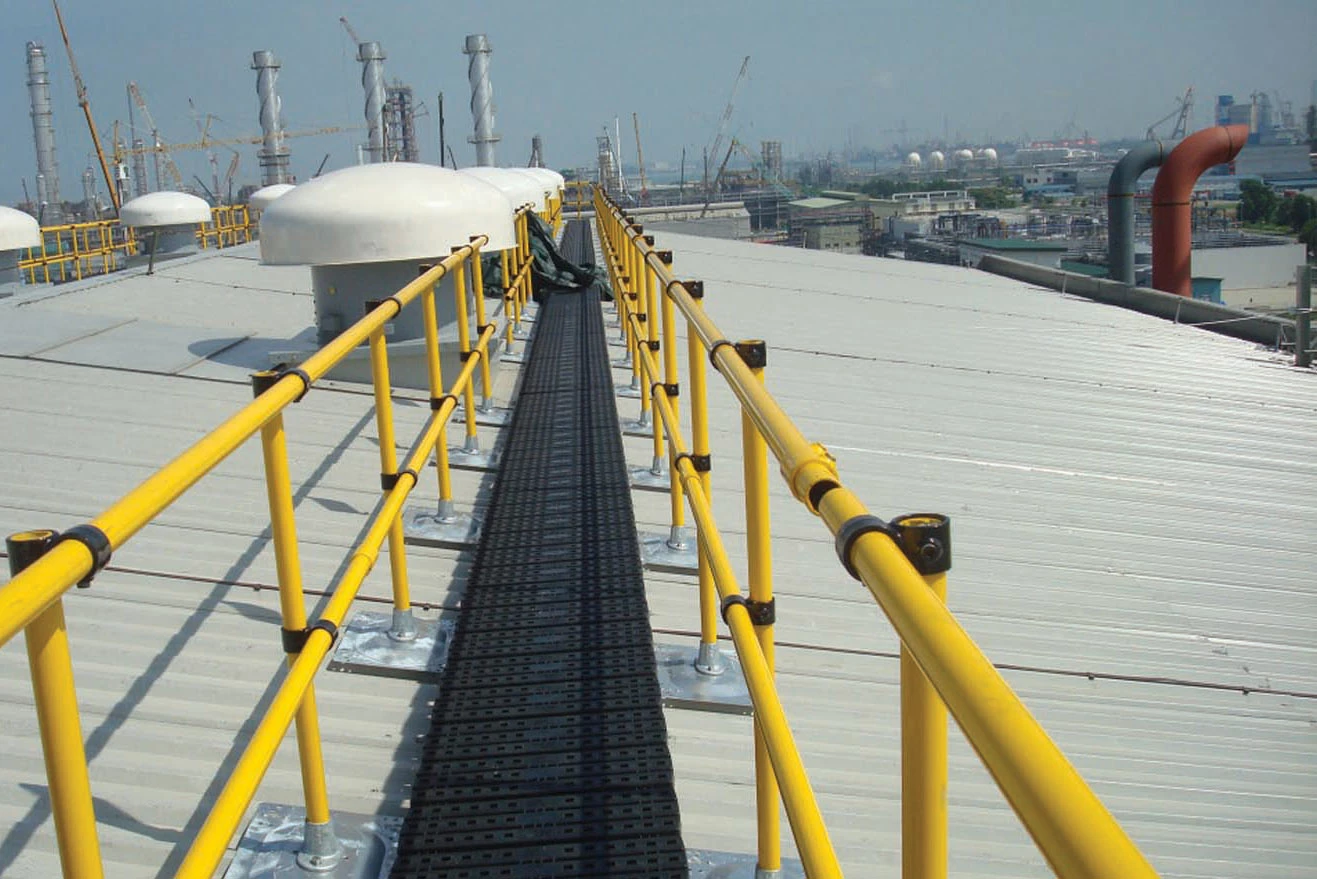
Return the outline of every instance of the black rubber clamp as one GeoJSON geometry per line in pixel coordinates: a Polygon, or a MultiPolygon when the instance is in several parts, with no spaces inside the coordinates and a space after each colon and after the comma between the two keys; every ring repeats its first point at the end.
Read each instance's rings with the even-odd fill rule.
{"type": "Polygon", "coordinates": [[[299,654],[304,648],[311,633],[317,630],[322,630],[328,633],[331,639],[331,645],[338,635],[338,626],[327,620],[321,619],[305,628],[298,630],[292,630],[285,628],[281,628],[281,640],[283,649],[286,654],[299,654]]]}
{"type": "Polygon", "coordinates": [[[91,553],[93,561],[91,568],[77,584],[78,588],[89,588],[93,578],[109,563],[112,553],[112,547],[108,536],[98,527],[88,524],[80,524],[61,533],[52,540],[47,551],[66,541],[74,541],[80,543],[91,553]]]}
{"type": "Polygon", "coordinates": [[[749,340],[736,343],[734,347],[747,367],[754,369],[762,369],[766,367],[766,343],[761,340],[749,340]]]}
{"type": "Polygon", "coordinates": [[[863,534],[874,532],[884,533],[894,541],[898,540],[897,531],[887,522],[876,516],[866,514],[853,517],[845,522],[837,533],[835,541],[836,552],[847,572],[858,581],[860,577],[850,558],[854,543],[863,534]]]}
{"type": "Polygon", "coordinates": [[[683,459],[689,460],[694,470],[699,473],[711,472],[711,455],[707,454],[696,454],[688,452],[682,452],[675,456],[673,463],[675,467],[683,459]]]}
{"type": "Polygon", "coordinates": [[[445,394],[445,395],[430,398],[430,407],[431,411],[438,411],[446,400],[453,400],[455,405],[458,403],[458,398],[452,394],[445,394]]]}
{"type": "Polygon", "coordinates": [[[715,356],[718,350],[722,347],[726,346],[736,349],[736,344],[726,339],[718,339],[710,346],[709,353],[709,359],[714,368],[720,371],[715,356]]]}
{"type": "Polygon", "coordinates": [[[636,314],[636,317],[639,322],[643,323],[647,322],[647,314],[642,312],[636,314]]]}
{"type": "Polygon", "coordinates": [[[701,280],[688,280],[682,282],[690,296],[696,300],[702,300],[704,297],[704,282],[701,280]]]}
{"type": "Polygon", "coordinates": [[[459,351],[459,357],[460,361],[464,363],[471,358],[471,356],[476,352],[472,351],[459,351]]]}
{"type": "Polygon", "coordinates": [[[656,340],[645,340],[645,342],[650,351],[655,352],[659,352],[661,345],[660,341],[656,340]]]}
{"type": "Polygon", "coordinates": [[[679,383],[661,383],[666,395],[671,398],[679,396],[679,383]]]}
{"type": "Polygon", "coordinates": [[[950,520],[946,515],[931,513],[917,513],[898,517],[890,524],[897,534],[896,542],[911,563],[921,575],[931,575],[943,573],[951,569],[951,545],[950,520]]]}
{"type": "Polygon", "coordinates": [[[661,263],[665,265],[671,265],[673,262],[673,250],[657,250],[657,255],[661,263]]]}
{"type": "Polygon", "coordinates": [[[383,491],[388,492],[395,488],[402,474],[411,474],[414,480],[414,483],[419,481],[419,477],[416,471],[410,467],[396,473],[381,473],[381,486],[383,491]]]}
{"type": "Polygon", "coordinates": [[[644,234],[643,238],[645,242],[649,247],[653,247],[655,240],[654,236],[651,234],[644,234]]]}
{"type": "Polygon", "coordinates": [[[367,300],[363,303],[364,313],[368,314],[384,303],[388,302],[392,302],[397,308],[395,316],[402,311],[403,305],[396,295],[392,295],[383,299],[375,300],[367,300]]]}
{"type": "Polygon", "coordinates": [[[294,398],[293,402],[300,402],[311,388],[311,380],[308,374],[300,368],[290,367],[286,364],[277,364],[272,369],[252,374],[251,379],[254,396],[258,396],[289,375],[295,375],[301,380],[303,387],[300,393],[294,398]]]}
{"type": "Polygon", "coordinates": [[[753,625],[758,626],[772,625],[776,622],[775,599],[764,602],[748,599],[742,595],[736,594],[723,599],[720,606],[721,615],[724,622],[728,623],[727,615],[730,608],[736,604],[745,608],[753,625]]]}
{"type": "Polygon", "coordinates": [[[492,322],[487,324],[477,324],[476,328],[478,336],[482,334],[487,330],[495,326],[492,322]]]}

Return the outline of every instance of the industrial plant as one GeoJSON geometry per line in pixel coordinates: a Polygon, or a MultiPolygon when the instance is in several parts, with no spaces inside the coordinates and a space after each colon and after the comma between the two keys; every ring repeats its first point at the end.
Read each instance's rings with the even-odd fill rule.
{"type": "Polygon", "coordinates": [[[0,877],[218,879],[1001,879],[1284,879],[1317,865],[1317,572],[1313,386],[1312,277],[1317,255],[1317,82],[1307,107],[1257,82],[1206,101],[1175,71],[1174,96],[1118,139],[1086,131],[1082,107],[1053,136],[966,135],[940,106],[940,134],[905,124],[906,94],[870,66],[842,72],[837,94],[873,102],[880,136],[806,142],[787,113],[752,120],[756,60],[719,31],[685,119],[658,111],[651,70],[677,57],[654,12],[624,9],[533,36],[537,52],[586,57],[592,75],[628,83],[613,104],[535,60],[496,4],[409,45],[377,9],[371,22],[328,14],[314,37],[266,27],[225,52],[244,118],[204,94],[170,99],[155,67],[106,88],[78,68],[90,26],[51,0],[51,23],[10,37],[9,117],[30,112],[33,150],[3,158],[23,198],[0,208],[0,504],[8,577],[0,585],[0,877]],[[341,76],[305,77],[306,43],[333,42],[341,76]],[[343,105],[316,125],[299,107],[308,78],[343,105]],[[596,39],[625,42],[625,64],[609,64],[596,39]],[[632,14],[654,31],[638,42],[617,23],[632,14]]]}

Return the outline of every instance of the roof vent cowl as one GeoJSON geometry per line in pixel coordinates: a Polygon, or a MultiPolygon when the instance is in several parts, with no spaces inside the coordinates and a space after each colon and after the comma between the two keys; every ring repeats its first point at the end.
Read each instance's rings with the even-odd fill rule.
{"type": "Polygon", "coordinates": [[[197,249],[196,230],[198,225],[212,221],[211,207],[202,199],[186,193],[171,191],[158,191],[135,198],[122,205],[120,212],[120,224],[135,231],[138,242],[138,255],[129,264],[141,262],[144,258],[153,257],[156,262],[162,257],[177,257],[194,253],[197,249]]]}
{"type": "Polygon", "coordinates": [[[42,243],[42,234],[37,220],[28,214],[11,208],[0,206],[0,299],[16,294],[22,279],[18,267],[19,260],[23,250],[33,247],[40,247],[42,243]]]}
{"type": "MultiPolygon", "coordinates": [[[[349,167],[315,178],[282,195],[262,212],[260,223],[260,250],[265,265],[311,265],[318,343],[324,345],[364,315],[366,303],[390,295],[416,278],[419,264],[439,260],[481,233],[489,238],[485,251],[508,249],[516,245],[512,203],[497,189],[467,175],[433,165],[394,162],[349,167]]],[[[406,308],[385,330],[391,342],[423,338],[424,330],[420,308],[406,308]]],[[[436,301],[440,330],[457,319],[450,277],[441,282],[436,301]]]]}

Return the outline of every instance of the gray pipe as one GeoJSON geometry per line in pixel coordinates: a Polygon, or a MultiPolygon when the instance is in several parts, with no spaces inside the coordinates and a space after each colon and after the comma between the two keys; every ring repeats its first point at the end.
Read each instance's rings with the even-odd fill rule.
{"type": "Polygon", "coordinates": [[[1161,165],[1174,144],[1165,145],[1159,139],[1138,144],[1117,162],[1109,179],[1108,190],[1108,256],[1109,278],[1132,286],[1135,282],[1134,235],[1134,197],[1137,180],[1145,171],[1161,165]]]}
{"type": "Polygon", "coordinates": [[[139,137],[132,140],[133,157],[132,162],[132,176],[135,196],[139,197],[151,192],[148,176],[144,140],[139,137]]]}
{"type": "Polygon", "coordinates": [[[468,141],[476,146],[476,166],[496,166],[494,146],[501,138],[494,133],[495,123],[495,112],[492,87],[489,77],[489,58],[493,51],[485,34],[466,35],[463,52],[469,56],[468,74],[471,91],[471,108],[476,133],[468,141]]]}
{"type": "Polygon", "coordinates": [[[262,174],[262,186],[288,183],[289,150],[286,145],[281,120],[281,100],[277,92],[277,79],[281,66],[273,52],[263,50],[254,52],[252,69],[258,71],[256,89],[260,103],[259,115],[263,136],[262,147],[258,152],[258,160],[262,174]]]}
{"type": "Polygon", "coordinates": [[[384,122],[386,88],[383,62],[386,57],[377,41],[361,42],[358,48],[358,59],[363,65],[362,82],[365,93],[365,117],[368,129],[367,152],[369,163],[376,163],[388,161],[384,122]]]}
{"type": "Polygon", "coordinates": [[[63,221],[49,84],[47,60],[43,45],[29,41],[26,45],[29,89],[37,168],[37,193],[40,222],[44,225],[57,225],[63,221]]]}

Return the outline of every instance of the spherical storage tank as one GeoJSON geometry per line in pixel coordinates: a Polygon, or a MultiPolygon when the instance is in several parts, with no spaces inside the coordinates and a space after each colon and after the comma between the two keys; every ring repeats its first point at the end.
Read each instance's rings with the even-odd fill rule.
{"type": "MultiPolygon", "coordinates": [[[[516,245],[512,202],[498,189],[474,176],[431,165],[395,162],[362,165],[338,170],[301,184],[266,207],[260,222],[260,251],[265,265],[311,265],[318,342],[324,344],[364,315],[366,302],[384,298],[416,279],[420,263],[433,263],[481,233],[490,237],[484,251],[506,250],[516,245]]],[[[394,320],[388,333],[390,342],[423,338],[425,330],[420,308],[407,307],[394,320]]],[[[441,328],[455,320],[456,311],[450,275],[442,280],[436,299],[441,328]]]]}
{"type": "Polygon", "coordinates": [[[981,150],[979,155],[986,163],[995,165],[998,161],[998,154],[995,148],[989,147],[981,150]]]}
{"type": "Polygon", "coordinates": [[[972,161],[974,157],[973,151],[965,148],[957,150],[954,154],[954,158],[958,164],[965,164],[972,161]]]}
{"type": "Polygon", "coordinates": [[[904,164],[907,168],[916,169],[920,168],[923,164],[921,156],[916,152],[911,152],[905,157],[904,164]]]}
{"type": "Polygon", "coordinates": [[[945,169],[945,155],[940,151],[934,150],[929,157],[929,167],[934,170],[941,170],[945,169]]]}

